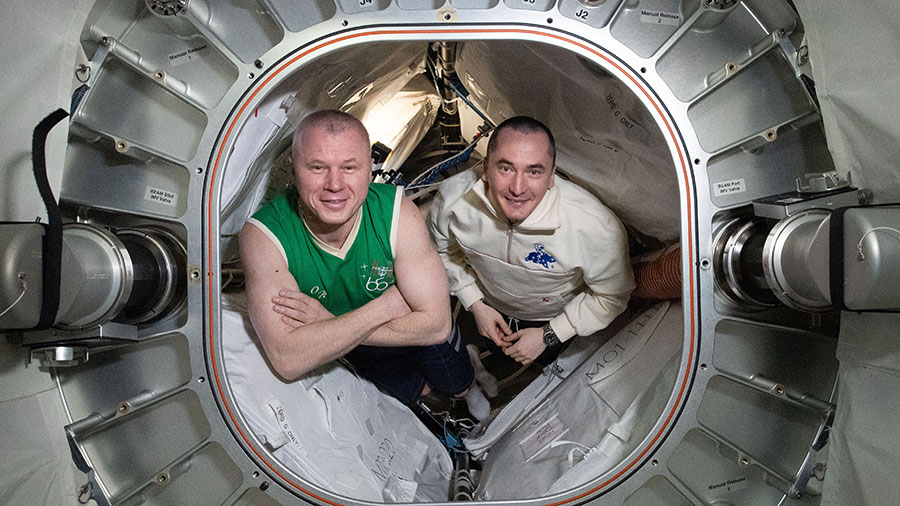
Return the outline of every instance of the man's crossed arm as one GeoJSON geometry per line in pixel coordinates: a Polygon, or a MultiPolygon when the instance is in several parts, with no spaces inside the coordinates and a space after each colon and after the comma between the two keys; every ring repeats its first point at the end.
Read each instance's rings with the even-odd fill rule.
{"type": "Polygon", "coordinates": [[[396,285],[363,306],[340,316],[334,317],[316,300],[300,293],[296,283],[276,245],[255,225],[245,224],[241,232],[240,242],[250,316],[271,365],[283,379],[291,380],[322,364],[342,356],[360,344],[388,346],[427,345],[439,343],[446,339],[451,327],[447,279],[444,267],[429,241],[421,214],[411,201],[404,199],[401,204],[394,269],[396,285]]]}

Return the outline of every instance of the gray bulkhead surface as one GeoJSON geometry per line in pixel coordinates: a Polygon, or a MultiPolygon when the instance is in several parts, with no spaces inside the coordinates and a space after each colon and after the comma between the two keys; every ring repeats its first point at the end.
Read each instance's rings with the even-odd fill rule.
{"type": "MultiPolygon", "coordinates": [[[[0,432],[7,457],[0,466],[0,504],[77,504],[77,487],[89,478],[99,504],[278,505],[359,503],[279,461],[241,413],[223,355],[223,265],[233,258],[232,236],[264,192],[267,164],[282,154],[293,121],[308,111],[329,106],[372,117],[403,93],[410,115],[384,135],[397,147],[424,127],[434,98],[407,84],[420,70],[430,41],[458,41],[460,78],[472,101],[494,120],[525,113],[545,120],[558,137],[561,169],[613,207],[635,237],[681,246],[683,283],[680,353],[663,407],[629,450],[601,472],[529,500],[492,495],[511,504],[889,504],[900,492],[889,471],[900,467],[896,435],[900,354],[896,316],[847,313],[812,314],[783,307],[747,308],[722,295],[715,279],[714,237],[755,200],[793,190],[796,179],[810,172],[852,172],[854,185],[874,190],[874,203],[900,202],[898,107],[891,64],[900,54],[895,29],[900,9],[886,0],[861,6],[839,1],[783,0],[450,0],[446,2],[402,0],[189,0],[179,15],[153,15],[142,0],[24,3],[4,7],[4,110],[0,220],[30,220],[43,213],[29,176],[32,127],[56,106],[68,110],[73,88],[90,86],[67,127],[58,126],[49,139],[48,168],[66,218],[121,229],[152,227],[184,243],[187,268],[186,310],[137,329],[127,342],[96,347],[86,362],[68,368],[25,367],[27,352],[16,335],[0,340],[0,432]],[[801,72],[815,78],[819,104],[799,78],[801,72]],[[83,472],[71,468],[70,446],[83,472]],[[819,448],[830,425],[832,443],[819,448]]],[[[462,132],[471,139],[479,121],[470,114],[462,132]]]]}

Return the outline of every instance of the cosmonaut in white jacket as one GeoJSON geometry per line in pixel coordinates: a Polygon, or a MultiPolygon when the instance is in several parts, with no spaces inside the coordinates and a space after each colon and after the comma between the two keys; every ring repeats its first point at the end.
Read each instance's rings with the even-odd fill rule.
{"type": "Polygon", "coordinates": [[[592,194],[556,174],[554,141],[550,130],[533,118],[517,117],[505,121],[495,128],[488,145],[483,174],[468,170],[444,181],[430,211],[429,227],[432,238],[448,272],[451,292],[474,315],[479,331],[519,363],[549,363],[561,349],[561,344],[577,335],[586,336],[606,327],[625,308],[634,285],[625,230],[619,219],[592,194]]]}

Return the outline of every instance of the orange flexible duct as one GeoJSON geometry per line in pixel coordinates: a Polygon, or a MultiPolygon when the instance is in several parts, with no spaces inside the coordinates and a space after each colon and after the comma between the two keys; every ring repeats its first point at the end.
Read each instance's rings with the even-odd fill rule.
{"type": "Polygon", "coordinates": [[[680,299],[682,295],[681,247],[674,247],[660,254],[655,260],[634,264],[633,268],[636,287],[632,295],[639,298],[665,300],[680,299]]]}

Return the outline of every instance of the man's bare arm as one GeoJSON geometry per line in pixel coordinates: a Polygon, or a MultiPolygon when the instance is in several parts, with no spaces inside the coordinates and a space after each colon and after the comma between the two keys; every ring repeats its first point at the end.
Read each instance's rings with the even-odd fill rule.
{"type": "Polygon", "coordinates": [[[449,334],[451,323],[447,275],[443,265],[430,241],[421,213],[412,201],[404,198],[401,204],[397,238],[397,248],[394,264],[396,285],[411,310],[408,314],[392,320],[380,327],[365,340],[365,344],[384,346],[428,345],[442,343],[449,334]]]}
{"type": "Polygon", "coordinates": [[[298,290],[297,284],[277,247],[266,234],[253,224],[245,224],[240,234],[240,244],[250,318],[262,344],[268,360],[278,374],[286,380],[293,380],[317,366],[342,356],[366,339],[376,328],[409,311],[397,288],[391,288],[382,295],[358,309],[341,316],[314,322],[297,327],[288,325],[274,309],[273,299],[283,290],[298,290]]]}

